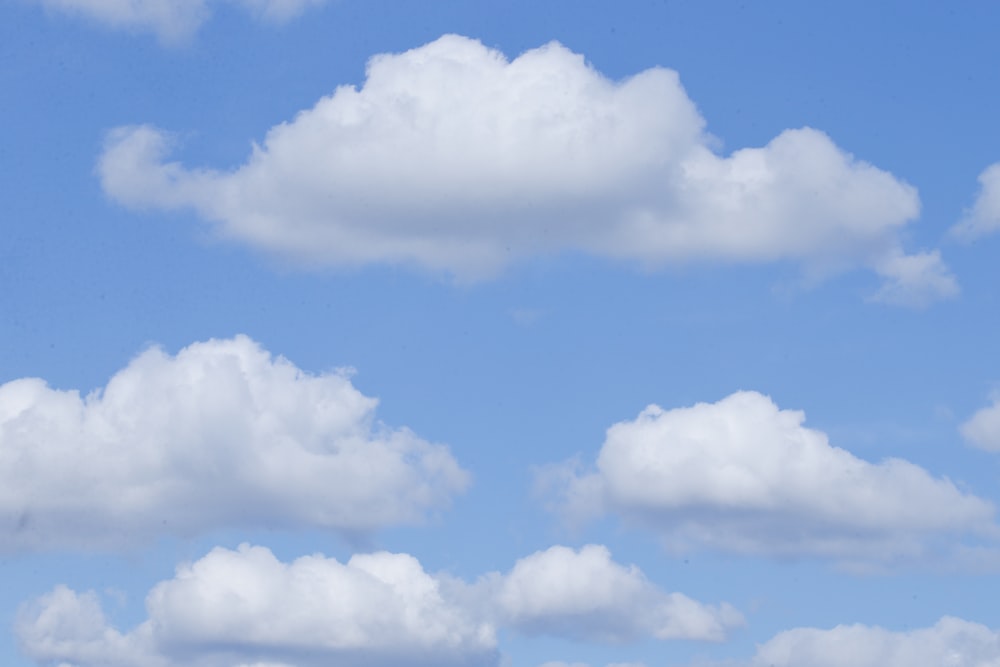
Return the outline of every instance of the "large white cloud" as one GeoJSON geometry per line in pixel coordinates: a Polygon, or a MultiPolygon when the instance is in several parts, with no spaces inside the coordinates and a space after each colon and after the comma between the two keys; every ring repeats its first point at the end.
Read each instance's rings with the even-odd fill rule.
{"type": "Polygon", "coordinates": [[[841,150],[822,132],[808,128],[785,131],[763,147],[741,149],[724,158],[711,151],[703,120],[673,71],[656,67],[619,82],[608,80],[563,46],[553,42],[511,60],[473,40],[450,35],[409,52],[372,57],[363,87],[343,86],[290,121],[272,128],[244,165],[232,171],[193,169],[166,160],[173,144],[169,136],[147,125],[113,130],[98,164],[103,187],[110,197],[132,208],[192,208],[223,235],[308,264],[402,263],[451,272],[463,280],[488,277],[520,257],[563,251],[580,251],[654,266],[703,260],[752,263],[791,260],[813,275],[864,265],[880,271],[889,283],[889,301],[928,300],[955,294],[957,284],[935,254],[925,253],[901,268],[900,230],[919,214],[919,200],[913,187],[841,150]],[[926,267],[929,280],[913,274],[926,267]]]}
{"type": "Polygon", "coordinates": [[[402,665],[495,665],[497,660],[495,628],[448,595],[449,583],[427,574],[411,555],[384,553],[356,555],[345,564],[320,556],[308,556],[284,564],[266,548],[243,545],[236,551],[218,548],[193,564],[179,568],[175,577],[156,585],[146,598],[148,619],[130,632],[122,633],[108,625],[96,596],[60,587],[21,609],[15,630],[27,656],[44,664],[63,662],[80,667],[214,667],[220,665],[271,665],[369,667],[402,665]]]}
{"type": "Polygon", "coordinates": [[[27,656],[44,664],[63,662],[80,667],[214,667],[221,664],[318,666],[439,665],[495,665],[499,657],[496,632],[499,627],[589,641],[624,641],[647,638],[721,640],[730,627],[742,624],[742,616],[727,604],[713,608],[676,593],[668,595],[649,582],[638,569],[613,563],[606,548],[592,545],[577,551],[558,546],[520,560],[509,574],[490,573],[471,585],[445,574],[431,575],[410,555],[381,552],[355,555],[345,564],[317,554],[282,563],[266,548],[243,545],[236,550],[217,548],[196,562],[179,567],[174,578],[157,584],[146,597],[147,619],[127,633],[110,626],[95,593],[78,593],[62,586],[22,607],[15,630],[27,656]]]}
{"type": "Polygon", "coordinates": [[[290,20],[312,5],[321,4],[327,0],[34,0],[48,10],[80,16],[114,28],[154,33],[161,41],[171,43],[189,38],[210,17],[212,6],[226,3],[240,6],[262,20],[277,22],[290,20]]]}
{"type": "Polygon", "coordinates": [[[804,413],[780,409],[767,397],[755,392],[738,392],[718,402],[670,410],[651,405],[634,420],[612,425],[592,471],[581,471],[575,463],[549,468],[540,481],[560,485],[560,509],[576,520],[610,511],[658,530],[669,547],[680,550],[705,547],[744,553],[775,555],[819,555],[854,565],[883,563],[902,558],[941,556],[939,549],[953,549],[965,536],[972,542],[997,538],[993,506],[987,501],[961,491],[948,479],[935,478],[922,468],[898,458],[872,464],[830,444],[822,432],[803,427],[804,413]]]}
{"type": "Polygon", "coordinates": [[[972,240],[976,238],[1000,231],[1000,162],[990,166],[981,173],[979,177],[980,190],[972,207],[968,210],[963,218],[952,230],[953,234],[966,240],[972,240]]]}
{"type": "Polygon", "coordinates": [[[588,545],[577,551],[564,546],[557,546],[521,559],[502,580],[496,590],[496,604],[507,624],[529,634],[544,634],[568,637],[580,640],[622,642],[644,637],[721,641],[726,637],[728,630],[743,623],[743,616],[730,605],[711,606],[696,601],[680,593],[666,593],[649,581],[637,567],[615,564],[606,546],[588,545]]]}
{"type": "Polygon", "coordinates": [[[308,527],[363,533],[388,524],[420,521],[428,511],[446,507],[451,497],[465,488],[469,479],[444,446],[428,443],[406,429],[394,429],[375,421],[376,400],[362,395],[343,373],[310,375],[283,358],[275,358],[250,339],[243,337],[192,344],[172,357],[155,347],[140,354],[102,388],[87,395],[54,389],[38,378],[19,379],[0,386],[0,550],[71,547],[114,548],[162,534],[189,535],[227,526],[291,528],[308,527]]]}
{"type": "Polygon", "coordinates": [[[961,433],[966,440],[976,446],[989,451],[1000,451],[1000,393],[996,393],[993,398],[991,405],[980,409],[961,425],[960,429],[961,433]]]}
{"type": "Polygon", "coordinates": [[[894,632],[878,627],[859,625],[843,625],[827,630],[811,628],[798,628],[780,633],[759,647],[750,667],[1000,667],[1000,634],[982,625],[952,617],[945,617],[932,627],[903,632],[894,632]]]}

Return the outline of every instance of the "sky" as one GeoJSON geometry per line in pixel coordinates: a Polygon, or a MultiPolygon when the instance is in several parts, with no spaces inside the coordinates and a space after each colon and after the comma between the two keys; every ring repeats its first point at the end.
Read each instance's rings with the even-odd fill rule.
{"type": "Polygon", "coordinates": [[[9,0],[0,6],[0,544],[0,663],[14,667],[988,667],[1000,666],[1000,608],[994,602],[1000,567],[1000,365],[999,361],[1000,118],[1000,8],[984,2],[655,2],[391,0],[9,0]]]}

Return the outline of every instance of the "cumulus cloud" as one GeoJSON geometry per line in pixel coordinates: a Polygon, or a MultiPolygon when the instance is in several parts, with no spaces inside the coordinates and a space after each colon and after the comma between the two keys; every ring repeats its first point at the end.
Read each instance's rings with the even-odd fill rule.
{"type": "Polygon", "coordinates": [[[967,211],[962,220],[952,229],[952,233],[959,238],[966,240],[971,240],[1000,231],[1000,162],[990,166],[981,173],[978,179],[980,186],[980,190],[971,209],[967,211]]]}
{"type": "Polygon", "coordinates": [[[474,618],[469,610],[448,595],[448,586],[425,572],[412,555],[384,553],[354,555],[346,564],[316,554],[283,564],[267,548],[244,545],[235,551],[218,548],[194,563],[179,568],[175,577],[154,587],[145,600],[149,619],[125,634],[109,626],[93,593],[79,594],[62,586],[21,609],[15,629],[26,656],[45,664],[65,662],[80,667],[211,667],[223,664],[257,667],[342,665],[348,667],[411,665],[484,666],[497,664],[495,629],[489,622],[474,618]]]}
{"type": "Polygon", "coordinates": [[[445,574],[430,575],[411,555],[382,552],[355,555],[345,564],[317,554],[282,563],[267,548],[244,545],[235,550],[217,548],[196,562],[179,567],[174,578],[157,584],[146,597],[147,619],[127,633],[110,626],[96,593],[78,593],[62,585],[20,609],[15,631],[26,655],[44,664],[64,662],[79,667],[213,667],[222,663],[247,667],[423,665],[497,665],[497,627],[507,626],[526,632],[593,641],[624,641],[648,638],[722,640],[728,628],[743,623],[742,615],[726,604],[713,608],[676,593],[665,593],[648,581],[638,569],[613,563],[606,548],[592,544],[578,551],[558,546],[520,560],[508,574],[490,573],[471,585],[445,574]]]}
{"type": "Polygon", "coordinates": [[[666,593],[650,582],[636,566],[624,566],[614,562],[607,548],[600,545],[588,545],[577,551],[563,546],[556,546],[521,559],[501,581],[495,593],[500,615],[508,625],[528,634],[544,634],[593,641],[622,642],[645,637],[718,641],[725,639],[728,630],[743,623],[743,616],[730,605],[710,606],[696,601],[680,593],[666,593]]]}
{"type": "Polygon", "coordinates": [[[838,626],[832,629],[798,628],[780,633],[759,647],[755,656],[748,667],[799,667],[805,665],[814,667],[1000,667],[1000,635],[986,626],[952,617],[945,617],[932,627],[905,632],[894,632],[882,628],[857,624],[838,626]]]}
{"type": "Polygon", "coordinates": [[[977,447],[990,451],[1000,451],[1000,392],[993,396],[992,404],[979,410],[960,426],[960,432],[966,440],[977,447]]]}
{"type": "Polygon", "coordinates": [[[327,0],[34,0],[50,11],[78,16],[106,25],[111,28],[154,33],[162,42],[175,43],[190,38],[211,15],[212,7],[222,4],[236,5],[246,10],[259,19],[271,22],[284,22],[300,14],[310,6],[322,4],[327,0]]]}
{"type": "Polygon", "coordinates": [[[190,535],[230,526],[289,528],[309,527],[358,533],[388,525],[421,521],[429,511],[446,507],[451,497],[467,487],[468,477],[444,446],[426,442],[407,429],[392,428],[374,420],[377,401],[360,393],[343,373],[310,375],[282,357],[274,357],[249,338],[241,337],[192,344],[173,357],[154,347],[137,356],[102,388],[87,395],[50,388],[42,379],[26,378],[0,385],[0,549],[117,548],[163,534],[190,535]]]}
{"type": "Polygon", "coordinates": [[[611,426],[593,470],[585,471],[576,462],[548,468],[539,480],[558,489],[557,507],[574,521],[609,511],[658,530],[669,548],[680,551],[702,547],[742,553],[781,556],[812,555],[833,558],[846,565],[872,564],[941,554],[938,550],[954,549],[962,537],[992,540],[997,536],[992,503],[959,490],[950,480],[932,477],[926,470],[899,458],[872,464],[830,444],[824,433],[803,426],[803,412],[779,409],[769,398],[755,392],[738,392],[716,403],[669,410],[650,405],[636,419],[611,426]]]}
{"type": "Polygon", "coordinates": [[[512,60],[472,39],[449,35],[402,54],[382,54],[370,59],[363,87],[342,86],[290,121],[273,127],[243,165],[229,171],[189,168],[167,159],[175,144],[168,134],[149,126],[122,127],[111,132],[98,166],[103,188],[110,198],[133,208],[192,209],[224,236],[309,265],[408,264],[470,280],[490,277],[518,258],[568,251],[626,260],[648,267],[697,261],[752,263],[787,261],[799,263],[811,276],[864,265],[885,274],[896,302],[909,287],[939,298],[953,294],[953,279],[934,253],[909,256],[902,251],[899,231],[920,213],[915,188],[840,149],[822,132],[808,128],[784,131],[765,146],[738,150],[725,157],[713,152],[700,115],[673,71],[656,67],[615,83],[557,42],[529,51],[512,60]]]}

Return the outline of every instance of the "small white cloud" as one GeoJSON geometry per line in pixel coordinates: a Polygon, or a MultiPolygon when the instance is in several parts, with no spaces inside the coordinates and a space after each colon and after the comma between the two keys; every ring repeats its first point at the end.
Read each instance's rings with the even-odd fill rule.
{"type": "Polygon", "coordinates": [[[905,632],[893,632],[880,627],[861,625],[843,625],[827,630],[811,628],[798,628],[780,633],[759,647],[748,667],[915,667],[997,667],[1000,663],[1000,635],[986,626],[952,617],[945,617],[932,627],[905,632]]]}
{"type": "Polygon", "coordinates": [[[15,631],[24,651],[32,658],[57,663],[62,660],[70,662],[74,667],[94,665],[109,667],[165,667],[165,663],[149,655],[148,648],[151,640],[149,627],[145,626],[127,635],[109,627],[97,595],[92,592],[78,594],[64,586],[58,586],[53,591],[22,607],[18,615],[15,631]]]}
{"type": "Polygon", "coordinates": [[[588,641],[624,642],[644,638],[723,641],[729,629],[743,624],[743,616],[727,603],[717,607],[700,603],[680,593],[666,593],[647,580],[638,567],[615,564],[606,546],[588,545],[578,551],[562,546],[556,546],[521,559],[499,584],[496,594],[496,603],[506,624],[528,634],[544,634],[588,641]]]}
{"type": "Polygon", "coordinates": [[[26,655],[42,663],[64,661],[80,667],[206,667],[221,665],[321,667],[332,664],[348,667],[388,667],[401,664],[482,667],[497,664],[495,628],[488,622],[473,618],[470,610],[448,597],[448,586],[425,572],[412,555],[383,553],[356,555],[345,564],[320,556],[307,556],[288,563],[279,562],[267,548],[242,545],[238,550],[216,549],[191,565],[179,567],[175,577],[154,587],[145,601],[149,619],[127,634],[109,627],[93,593],[78,594],[62,586],[22,609],[15,630],[26,655]]]}
{"type": "Polygon", "coordinates": [[[962,220],[951,230],[953,235],[967,241],[1000,231],[1000,162],[990,166],[981,173],[979,177],[980,189],[975,202],[970,210],[968,210],[962,220]]]}
{"type": "Polygon", "coordinates": [[[549,482],[562,481],[561,508],[570,518],[582,519],[595,513],[612,512],[660,531],[667,546],[680,551],[701,547],[764,555],[817,555],[854,565],[925,556],[935,549],[954,549],[963,535],[972,538],[996,537],[993,505],[984,499],[959,491],[951,481],[933,477],[925,470],[902,459],[888,459],[874,465],[830,444],[823,433],[803,427],[804,413],[780,409],[767,397],[755,392],[738,392],[716,403],[669,410],[650,405],[637,419],[611,426],[592,472],[586,473],[571,461],[559,476],[549,470],[549,482]]]}
{"type": "Polygon", "coordinates": [[[520,326],[525,327],[530,327],[536,324],[545,314],[543,310],[531,308],[516,308],[509,311],[509,315],[514,322],[520,326]]]}
{"type": "Polygon", "coordinates": [[[210,18],[212,6],[224,1],[233,3],[244,8],[257,18],[271,22],[284,22],[296,17],[311,6],[322,4],[327,0],[34,0],[49,11],[78,16],[102,24],[111,28],[153,33],[164,43],[177,43],[189,38],[210,18]]]}
{"type": "Polygon", "coordinates": [[[979,410],[969,419],[960,426],[960,431],[963,437],[970,443],[982,449],[990,451],[1000,451],[1000,392],[993,397],[992,404],[979,410]]]}
{"type": "Polygon", "coordinates": [[[870,299],[893,305],[920,308],[936,301],[956,297],[960,291],[957,280],[941,259],[939,251],[935,251],[908,255],[898,252],[889,253],[877,263],[875,269],[884,279],[883,285],[870,299]]]}
{"type": "Polygon", "coordinates": [[[374,530],[389,524],[420,521],[429,510],[446,507],[451,497],[466,488],[469,479],[444,446],[428,443],[406,429],[394,429],[375,421],[376,400],[362,395],[344,374],[309,375],[284,358],[275,358],[250,339],[243,337],[192,344],[173,357],[156,348],[145,351],[100,389],[82,398],[78,392],[54,390],[39,379],[19,379],[0,386],[0,550],[67,548],[110,549],[141,542],[161,534],[190,535],[230,526],[294,528],[308,527],[353,532],[374,530]]]}
{"type": "Polygon", "coordinates": [[[325,4],[328,0],[236,0],[237,4],[241,5],[254,16],[262,20],[273,23],[282,23],[292,20],[311,8],[325,4]]]}
{"type": "Polygon", "coordinates": [[[275,126],[242,166],[230,172],[190,168],[166,161],[170,142],[161,131],[142,125],[113,131],[98,165],[104,191],[113,199],[134,208],[193,209],[222,235],[308,265],[356,266],[373,263],[405,264],[450,273],[465,281],[490,277],[520,258],[577,250],[652,267],[696,261],[747,263],[792,261],[812,275],[861,266],[876,269],[891,281],[884,301],[895,301],[896,292],[919,290],[922,300],[954,294],[954,282],[934,253],[909,257],[902,252],[899,231],[919,215],[919,202],[915,188],[841,150],[822,132],[808,128],[784,131],[764,147],[740,149],[725,157],[712,153],[702,118],[673,71],[655,67],[615,83],[557,42],[531,50],[512,60],[472,39],[449,35],[402,54],[382,54],[370,59],[363,87],[343,86],[288,122],[275,126]]]}

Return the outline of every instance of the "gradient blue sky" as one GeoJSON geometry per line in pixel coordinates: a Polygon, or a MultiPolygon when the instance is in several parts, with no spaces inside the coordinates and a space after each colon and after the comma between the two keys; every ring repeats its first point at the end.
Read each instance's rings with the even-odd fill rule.
{"type": "MultiPolygon", "coordinates": [[[[110,0],[16,0],[0,5],[0,222],[0,385],[0,453],[0,547],[0,662],[10,666],[112,664],[91,611],[61,607],[52,590],[95,591],[109,624],[125,634],[154,615],[167,628],[173,611],[145,607],[147,594],[182,566],[249,542],[286,562],[317,552],[343,563],[356,553],[411,554],[428,575],[459,578],[464,592],[447,604],[497,631],[482,653],[457,651],[454,664],[738,664],[858,665],[937,664],[950,651],[966,667],[1000,661],[1000,614],[993,593],[1000,564],[1000,529],[995,519],[1000,423],[998,362],[1000,175],[984,171],[1000,159],[999,8],[983,2],[494,2],[334,0],[298,7],[278,21],[227,2],[172,3],[179,13],[203,7],[200,23],[116,23],[121,7],[110,0]],[[801,187],[802,166],[774,161],[771,194],[749,196],[690,253],[649,237],[613,253],[635,206],[695,235],[718,218],[715,184],[693,196],[676,174],[693,163],[656,153],[660,135],[681,124],[644,88],[623,104],[620,119],[654,155],[645,162],[612,153],[569,155],[514,147],[505,166],[485,165],[494,147],[456,140],[457,169],[420,151],[421,127],[473,127],[523,113],[521,127],[543,138],[576,130],[573,103],[540,120],[531,114],[563,103],[559,82],[579,74],[605,83],[580,93],[578,104],[656,66],[675,71],[707,134],[677,132],[717,162],[804,126],[820,131],[861,184],[860,160],[881,170],[878,185],[846,185],[836,164],[801,187]],[[388,431],[418,441],[403,466],[430,454],[452,457],[465,473],[428,480],[433,503],[399,480],[371,486],[403,509],[373,518],[363,497],[318,502],[340,519],[317,519],[296,486],[345,484],[360,477],[311,478],[308,466],[262,491],[267,465],[237,484],[245,443],[223,427],[241,409],[211,377],[237,349],[282,357],[303,372],[293,380],[259,379],[279,396],[310,375],[377,399],[371,447],[388,431]],[[440,75],[406,78],[443,52],[459,61],[496,50],[510,60],[553,41],[585,59],[588,70],[557,59],[544,98],[486,103],[440,75]],[[298,115],[344,85],[363,90],[369,58],[408,51],[418,65],[387,57],[389,100],[409,93],[429,106],[413,114],[413,146],[378,133],[381,109],[365,106],[377,133],[367,141],[298,115]],[[21,378],[41,378],[53,390],[99,391],[124,368],[137,369],[121,418],[140,425],[106,432],[52,406],[65,394],[29,392],[21,378]],[[663,639],[661,597],[679,592],[715,613],[722,636],[663,639]],[[206,458],[222,463],[200,476],[190,507],[218,518],[193,518],[164,500],[129,506],[132,491],[196,468],[206,458]],[[418,253],[399,257],[321,236],[340,214],[347,228],[442,252],[439,265],[418,253]],[[548,592],[541,610],[510,593],[519,560],[576,555],[527,587],[548,592]],[[491,271],[471,273],[443,238],[479,239],[515,259],[491,271]],[[581,565],[584,553],[597,559],[573,581],[645,575],[635,596],[624,586],[545,589],[546,580],[581,565]],[[891,257],[934,258],[929,273],[906,273],[896,298],[878,298],[891,257]],[[336,173],[309,161],[357,138],[359,159],[386,165],[336,173]],[[638,418],[653,403],[674,427],[612,438],[609,427],[638,418]],[[795,651],[776,659],[775,636],[786,630],[855,625],[856,635],[788,634],[795,651]],[[304,129],[279,166],[269,130],[283,123],[304,129]],[[151,451],[162,457],[132,483],[113,472],[151,451]],[[257,144],[259,178],[243,188],[232,175],[257,144]],[[919,214],[890,219],[901,188],[919,199],[919,214]],[[193,345],[209,364],[189,377],[178,354],[193,345]],[[611,192],[590,208],[573,208],[577,187],[611,192]],[[133,361],[159,346],[166,376],[133,361]],[[818,649],[826,641],[862,647],[855,658],[818,649]],[[271,493],[289,505],[271,514],[253,506],[271,493]],[[275,250],[300,231],[308,251],[275,250]],[[849,451],[859,483],[834,467],[849,451]],[[626,629],[612,642],[594,629],[617,623],[626,629]],[[618,565],[602,561],[584,545],[604,545],[618,565]],[[172,141],[169,157],[139,144],[172,141]],[[958,630],[941,629],[943,616],[963,620],[958,630]],[[735,236],[748,239],[734,251],[719,250],[735,236]],[[592,186],[572,182],[579,163],[592,186]],[[156,179],[175,160],[172,181],[156,179]],[[198,405],[177,408],[189,390],[198,405]],[[398,149],[402,168],[383,162],[398,149]],[[806,249],[782,244],[799,234],[806,249]],[[246,229],[268,227],[255,242],[246,229]]],[[[381,664],[389,659],[365,643],[350,658],[292,629],[266,651],[251,637],[164,635],[121,665],[381,664]]],[[[350,411],[342,405],[311,405],[309,395],[284,417],[290,442],[308,431],[320,442],[336,440],[309,410],[350,411]]],[[[409,656],[443,663],[432,642],[409,656]]],[[[530,62],[498,89],[535,75],[530,62]]],[[[601,144],[603,115],[589,127],[601,144]]]]}

